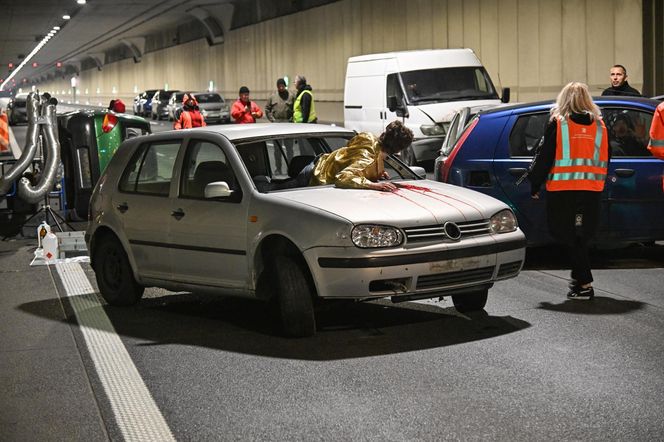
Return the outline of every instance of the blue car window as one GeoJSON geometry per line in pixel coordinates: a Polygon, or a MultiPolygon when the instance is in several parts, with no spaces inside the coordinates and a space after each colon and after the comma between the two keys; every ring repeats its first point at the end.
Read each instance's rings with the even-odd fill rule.
{"type": "Polygon", "coordinates": [[[602,111],[605,124],[607,128],[612,157],[650,157],[651,153],[647,148],[649,137],[648,131],[652,120],[652,114],[636,110],[620,108],[604,108],[602,111]]]}
{"type": "Polygon", "coordinates": [[[536,147],[539,141],[544,134],[549,118],[549,112],[544,113],[531,114],[520,116],[516,122],[510,134],[509,142],[510,148],[510,157],[525,156],[533,156],[536,147]]]}

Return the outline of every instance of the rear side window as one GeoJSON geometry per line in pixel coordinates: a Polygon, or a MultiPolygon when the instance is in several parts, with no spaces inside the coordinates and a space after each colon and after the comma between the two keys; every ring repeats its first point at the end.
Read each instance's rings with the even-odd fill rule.
{"type": "Polygon", "coordinates": [[[533,156],[537,145],[544,134],[549,120],[549,112],[545,113],[531,114],[521,116],[518,118],[510,134],[509,140],[510,152],[511,157],[524,156],[533,156]]]}
{"type": "Polygon", "coordinates": [[[652,156],[647,147],[649,139],[649,130],[652,118],[652,113],[648,113],[636,110],[620,108],[607,108],[602,110],[604,122],[607,128],[612,157],[648,157],[652,156]]]}
{"type": "Polygon", "coordinates": [[[124,172],[120,184],[120,190],[124,192],[131,192],[163,196],[168,196],[175,162],[180,146],[180,141],[175,142],[161,143],[152,143],[142,145],[131,160],[124,172]]]}

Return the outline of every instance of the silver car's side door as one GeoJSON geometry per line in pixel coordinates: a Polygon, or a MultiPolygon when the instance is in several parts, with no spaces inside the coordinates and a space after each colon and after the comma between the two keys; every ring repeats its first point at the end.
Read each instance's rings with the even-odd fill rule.
{"type": "Polygon", "coordinates": [[[243,193],[229,159],[221,145],[201,139],[192,138],[188,143],[180,172],[178,195],[172,201],[170,224],[171,255],[174,279],[179,282],[243,290],[249,285],[249,275],[247,259],[247,248],[248,197],[243,198],[243,193]],[[232,191],[230,196],[211,199],[205,199],[205,186],[210,183],[220,181],[226,182],[232,191]]]}
{"type": "Polygon", "coordinates": [[[158,141],[145,143],[137,151],[125,170],[120,182],[120,191],[113,196],[113,207],[122,221],[124,231],[139,274],[144,277],[168,279],[171,271],[169,256],[168,224],[171,210],[170,191],[174,168],[181,141],[158,141]]]}

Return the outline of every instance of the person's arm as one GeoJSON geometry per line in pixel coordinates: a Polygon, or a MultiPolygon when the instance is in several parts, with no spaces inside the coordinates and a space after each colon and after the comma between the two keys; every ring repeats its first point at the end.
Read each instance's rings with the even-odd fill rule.
{"type": "Polygon", "coordinates": [[[309,119],[309,116],[311,104],[311,94],[303,91],[302,94],[301,103],[302,117],[302,121],[303,123],[307,123],[309,119]]]}
{"type": "Polygon", "coordinates": [[[255,118],[253,119],[258,119],[263,117],[263,112],[261,108],[254,102],[252,100],[251,105],[251,115],[255,118]]]}
{"type": "Polygon", "coordinates": [[[237,121],[241,119],[246,112],[244,104],[239,101],[235,101],[231,109],[231,117],[237,121]]]}
{"type": "Polygon", "coordinates": [[[557,139],[557,123],[555,120],[548,123],[545,131],[543,143],[537,155],[537,160],[529,173],[528,178],[531,184],[531,195],[536,196],[539,192],[541,187],[546,181],[549,173],[554,164],[557,139]]]}
{"type": "Polygon", "coordinates": [[[274,112],[274,108],[276,104],[275,100],[273,100],[274,96],[270,96],[267,103],[266,104],[265,112],[266,116],[270,122],[274,122],[275,120],[274,112]]]}

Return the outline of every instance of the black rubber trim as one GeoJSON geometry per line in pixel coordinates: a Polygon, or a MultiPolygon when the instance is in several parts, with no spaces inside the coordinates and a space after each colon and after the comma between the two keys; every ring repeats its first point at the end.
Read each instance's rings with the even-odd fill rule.
{"type": "Polygon", "coordinates": [[[381,257],[359,258],[318,258],[318,265],[323,268],[367,268],[384,267],[432,262],[478,256],[488,255],[520,249],[526,247],[526,243],[525,239],[520,239],[496,244],[477,246],[460,249],[409,255],[402,255],[381,257]]]}
{"type": "Polygon", "coordinates": [[[345,105],[344,108],[347,109],[362,109],[362,105],[345,105]]]}
{"type": "Polygon", "coordinates": [[[246,251],[242,250],[225,249],[208,247],[194,246],[174,244],[165,243],[148,241],[134,240],[129,240],[129,243],[133,245],[139,245],[157,247],[172,249],[186,250],[206,252],[213,253],[228,254],[233,255],[246,255],[246,251]]]}

